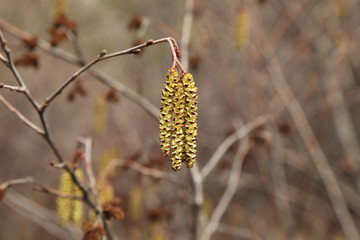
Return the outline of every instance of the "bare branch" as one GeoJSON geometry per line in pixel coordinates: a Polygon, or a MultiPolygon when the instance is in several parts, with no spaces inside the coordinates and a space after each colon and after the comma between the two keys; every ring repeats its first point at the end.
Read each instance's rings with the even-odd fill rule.
{"type": "Polygon", "coordinates": [[[31,177],[25,177],[27,178],[14,179],[3,182],[0,186],[0,190],[5,190],[12,186],[22,184],[31,184],[35,182],[35,179],[31,177]]]}
{"type": "MultiPolygon", "coordinates": [[[[209,240],[213,234],[217,229],[220,223],[222,217],[229,205],[231,201],[237,190],[237,186],[240,178],[242,165],[244,159],[250,147],[249,139],[244,139],[243,143],[239,144],[238,150],[233,160],[233,163],[231,168],[230,173],[226,187],[226,188],[219,202],[214,210],[209,222],[206,226],[201,236],[200,240],[209,240]]],[[[238,136],[240,138],[242,137],[238,136]]]]}
{"type": "Polygon", "coordinates": [[[39,183],[35,183],[37,184],[34,184],[32,190],[45,193],[58,197],[62,198],[66,198],[76,200],[83,200],[83,198],[82,196],[78,196],[66,195],[62,194],[59,190],[44,185],[39,183]]]}
{"type": "Polygon", "coordinates": [[[202,178],[205,179],[211,172],[215,167],[225,153],[230,147],[233,144],[237,141],[245,137],[253,130],[263,125],[267,122],[268,122],[272,115],[263,115],[258,117],[244,126],[239,129],[234,133],[229,136],[222,142],[206,164],[201,171],[202,178]]]}
{"type": "Polygon", "coordinates": [[[24,88],[22,87],[7,85],[3,83],[0,83],[0,88],[9,89],[10,91],[23,92],[21,93],[25,92],[24,88]]]}

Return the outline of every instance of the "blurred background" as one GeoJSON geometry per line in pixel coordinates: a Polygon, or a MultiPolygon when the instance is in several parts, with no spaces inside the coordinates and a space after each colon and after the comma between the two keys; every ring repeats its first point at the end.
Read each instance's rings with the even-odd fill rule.
{"type": "MultiPolygon", "coordinates": [[[[197,158],[198,166],[201,172],[211,159],[218,158],[218,162],[202,182],[203,200],[200,207],[199,224],[194,220],[194,191],[189,169],[184,168],[178,172],[172,172],[169,159],[162,156],[158,142],[158,119],[118,89],[105,85],[87,72],[65,89],[47,110],[47,119],[56,144],[65,159],[71,160],[76,152],[78,137],[90,137],[92,141],[92,159],[98,177],[113,159],[125,159],[165,173],[165,177],[155,178],[125,166],[109,166],[114,170],[105,177],[119,199],[126,218],[110,223],[118,239],[193,239],[194,231],[210,231],[213,239],[359,239],[360,219],[360,139],[360,48],[360,2],[356,0],[249,1],[229,0],[194,0],[189,46],[188,71],[194,75],[199,94],[197,158]],[[225,191],[231,184],[227,177],[234,175],[234,161],[241,161],[233,193],[221,216],[218,225],[207,227],[217,209],[225,191]],[[238,141],[229,142],[235,131],[247,127],[251,130],[238,141]],[[251,128],[258,119],[265,121],[251,128]],[[224,141],[228,141],[228,147],[224,148],[224,141]]],[[[104,48],[109,53],[126,49],[149,40],[171,36],[181,44],[186,1],[151,0],[147,1],[95,0],[61,1],[27,0],[0,1],[0,26],[17,63],[19,70],[35,99],[41,102],[80,67],[48,53],[59,48],[89,62],[104,48]],[[45,51],[41,48],[30,49],[15,34],[4,27],[4,21],[55,46],[45,51]],[[65,38],[56,40],[50,29],[62,3],[67,17],[76,25],[76,34],[71,34],[71,26],[64,30],[65,38]]],[[[0,204],[0,239],[81,239],[81,232],[76,225],[61,226],[56,215],[56,197],[32,190],[30,185],[18,185],[8,190],[0,204]]],[[[61,171],[49,165],[57,160],[48,144],[0,103],[0,182],[30,176],[38,181],[54,188],[58,188],[61,171]]],[[[171,66],[171,54],[169,46],[165,43],[146,48],[140,55],[125,55],[98,63],[94,68],[146,99],[158,109],[167,68],[171,66]]],[[[22,94],[1,89],[0,94],[32,121],[40,125],[37,113],[22,94]]],[[[0,82],[16,86],[13,75],[2,63],[0,69],[0,82]]]]}

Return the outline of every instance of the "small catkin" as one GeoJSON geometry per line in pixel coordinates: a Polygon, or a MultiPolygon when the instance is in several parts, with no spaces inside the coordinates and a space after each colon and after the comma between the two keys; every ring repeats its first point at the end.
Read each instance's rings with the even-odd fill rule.
{"type": "Polygon", "coordinates": [[[243,48],[248,44],[249,38],[249,17],[247,12],[245,9],[241,9],[236,13],[235,28],[235,47],[239,49],[242,48],[243,48]]]}
{"type": "MultiPolygon", "coordinates": [[[[79,225],[81,224],[83,212],[83,202],[80,200],[76,200],[68,198],[63,198],[59,197],[56,202],[57,204],[57,212],[60,219],[60,223],[64,226],[69,222],[79,225]]],[[[62,195],[71,196],[81,196],[81,191],[76,184],[72,181],[71,176],[68,172],[64,171],[63,172],[60,179],[60,184],[59,189],[62,195]]],[[[82,177],[82,171],[79,169],[75,170],[75,174],[80,180],[82,177]]]]}
{"type": "Polygon", "coordinates": [[[53,0],[54,2],[53,8],[54,16],[57,16],[61,14],[65,14],[67,11],[68,4],[68,0],[53,0]]]}
{"type": "Polygon", "coordinates": [[[172,156],[171,161],[173,170],[177,171],[180,170],[182,162],[184,158],[185,151],[184,147],[185,143],[184,126],[185,118],[184,120],[185,114],[185,99],[184,87],[182,83],[177,79],[175,86],[175,93],[173,99],[173,120],[174,126],[173,130],[172,147],[171,145],[172,152],[172,156]]]}
{"type": "Polygon", "coordinates": [[[184,87],[185,99],[185,125],[184,129],[185,135],[185,147],[184,151],[186,156],[185,155],[185,160],[188,168],[192,168],[196,160],[196,138],[198,133],[197,130],[198,129],[197,124],[197,101],[198,97],[196,93],[197,93],[197,89],[194,82],[193,77],[190,73],[185,73],[181,79],[183,83],[184,87]]]}
{"type": "MultiPolygon", "coordinates": [[[[57,208],[57,213],[60,220],[61,225],[65,226],[68,221],[69,221],[71,213],[71,205],[72,199],[66,198],[62,198],[58,197],[56,202],[57,208]]],[[[69,173],[65,171],[63,171],[60,178],[60,184],[59,189],[62,195],[71,195],[72,193],[72,181],[71,177],[69,173]]]]}
{"type": "Polygon", "coordinates": [[[162,93],[160,113],[160,123],[159,127],[160,131],[160,143],[164,156],[170,156],[171,142],[171,138],[173,127],[172,117],[173,111],[173,99],[175,92],[174,87],[175,89],[176,82],[178,78],[178,73],[176,68],[170,67],[166,76],[166,81],[163,88],[162,93]]]}

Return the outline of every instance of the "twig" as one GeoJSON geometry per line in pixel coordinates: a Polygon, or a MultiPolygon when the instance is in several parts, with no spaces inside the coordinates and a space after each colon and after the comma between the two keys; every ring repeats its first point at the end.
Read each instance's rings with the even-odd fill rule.
{"type": "Polygon", "coordinates": [[[35,202],[30,200],[22,195],[13,190],[12,190],[4,196],[3,202],[13,210],[22,216],[27,218],[38,225],[47,232],[59,238],[64,239],[72,239],[76,240],[81,238],[82,232],[77,228],[71,228],[69,227],[65,228],[60,226],[58,218],[54,212],[47,209],[43,207],[35,202]]]}
{"type": "Polygon", "coordinates": [[[32,122],[27,118],[18,110],[13,106],[1,95],[0,96],[0,101],[12,112],[26,125],[30,127],[32,129],[37,133],[40,135],[44,135],[45,134],[44,130],[43,130],[32,122]]]}
{"type": "Polygon", "coordinates": [[[85,153],[85,167],[86,171],[89,181],[89,186],[94,195],[97,195],[96,186],[96,180],[95,175],[93,170],[91,154],[92,150],[92,139],[90,138],[84,138],[80,137],[78,141],[84,145],[85,153]]]}
{"type": "Polygon", "coordinates": [[[13,61],[11,52],[7,45],[6,41],[1,30],[0,31],[0,43],[2,50],[5,54],[6,55],[8,64],[7,65],[9,69],[10,69],[16,80],[20,86],[23,90],[22,93],[24,93],[27,98],[31,104],[32,104],[35,109],[38,109],[39,105],[33,97],[27,87],[21,76],[17,70],[17,69],[15,66],[13,61]]]}
{"type": "Polygon", "coordinates": [[[284,166],[284,162],[283,149],[281,149],[281,140],[277,133],[274,130],[272,134],[274,139],[272,148],[270,152],[271,159],[270,163],[272,163],[270,167],[274,190],[275,203],[278,210],[280,216],[281,222],[287,233],[287,238],[292,239],[302,239],[298,233],[296,227],[295,221],[293,217],[289,203],[289,197],[285,172],[284,166]]]}
{"type": "MultiPolygon", "coordinates": [[[[159,109],[150,102],[145,98],[129,88],[124,85],[120,82],[112,78],[105,73],[94,69],[89,69],[88,73],[94,77],[99,81],[107,86],[111,87],[115,89],[120,92],[123,96],[135,102],[156,119],[158,119],[159,113],[159,109]]],[[[48,43],[42,39],[38,39],[38,47],[48,54],[69,63],[82,66],[79,62],[77,57],[59,48],[54,48],[48,43]]],[[[12,35],[18,38],[23,38],[32,37],[32,35],[21,30],[12,25],[0,18],[0,27],[12,35]]]]}
{"type": "Polygon", "coordinates": [[[237,141],[245,137],[253,130],[263,125],[268,122],[272,115],[263,115],[258,117],[244,126],[239,129],[236,130],[236,132],[227,137],[219,146],[211,157],[210,159],[201,171],[202,178],[205,179],[211,172],[215,167],[225,153],[231,146],[233,144],[237,141]]]}
{"type": "Polygon", "coordinates": [[[83,200],[83,197],[81,196],[66,195],[62,194],[59,190],[44,185],[39,183],[37,183],[33,185],[32,190],[45,193],[58,197],[62,198],[66,198],[76,200],[83,200]]]}
{"type": "Polygon", "coordinates": [[[213,234],[217,229],[220,223],[222,217],[229,205],[237,190],[237,187],[241,173],[242,164],[244,159],[246,155],[249,150],[250,144],[248,139],[244,139],[244,141],[239,145],[238,150],[233,160],[233,163],[231,167],[230,173],[226,187],[226,188],[219,202],[214,210],[209,222],[205,228],[201,236],[200,240],[209,240],[213,234]]]}
{"type": "Polygon", "coordinates": [[[219,224],[217,231],[218,232],[220,232],[232,235],[236,237],[240,237],[241,239],[245,238],[246,239],[257,240],[261,240],[262,238],[256,233],[250,230],[251,229],[241,228],[236,226],[232,226],[224,224],[219,224]]]}
{"type": "Polygon", "coordinates": [[[4,190],[3,191],[11,187],[12,186],[22,184],[33,184],[35,181],[35,179],[31,177],[25,177],[27,178],[14,179],[3,182],[0,186],[0,190],[4,190]]]}
{"type": "MultiPolygon", "coordinates": [[[[157,178],[170,178],[170,176],[165,172],[155,169],[146,167],[138,163],[131,160],[117,159],[116,159],[111,162],[110,163],[108,167],[107,167],[109,170],[112,169],[115,167],[119,167],[126,166],[131,168],[137,171],[143,175],[152,177],[157,178]]],[[[108,170],[105,170],[106,173],[108,170]]]]}
{"type": "Polygon", "coordinates": [[[70,40],[71,40],[72,45],[74,52],[78,59],[78,64],[81,65],[85,65],[86,61],[82,50],[79,41],[79,39],[77,30],[73,30],[71,31],[72,35],[70,36],[72,36],[70,40]]]}
{"type": "Polygon", "coordinates": [[[11,91],[22,92],[22,93],[24,92],[24,88],[16,86],[7,85],[3,83],[0,83],[0,88],[9,89],[11,91]]]}
{"type": "Polygon", "coordinates": [[[166,42],[171,46],[171,50],[173,59],[173,68],[176,64],[184,71],[185,71],[179,62],[175,50],[176,45],[174,45],[175,39],[169,38],[164,38],[156,40],[148,40],[147,42],[125,50],[109,54],[106,54],[106,50],[102,50],[97,57],[88,63],[77,71],[71,76],[61,85],[48,97],[46,99],[43,104],[41,104],[40,108],[40,112],[43,112],[54,99],[59,95],[60,95],[63,90],[80,75],[87,70],[97,63],[104,60],[123,55],[130,54],[137,54],[143,48],[153,45],[161,43],[166,42]]]}

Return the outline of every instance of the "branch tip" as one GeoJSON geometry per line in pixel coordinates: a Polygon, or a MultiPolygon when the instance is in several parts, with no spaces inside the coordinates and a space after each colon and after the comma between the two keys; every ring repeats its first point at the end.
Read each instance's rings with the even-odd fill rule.
{"type": "Polygon", "coordinates": [[[104,49],[100,51],[99,56],[100,57],[102,57],[106,55],[107,51],[108,50],[104,49]]]}

